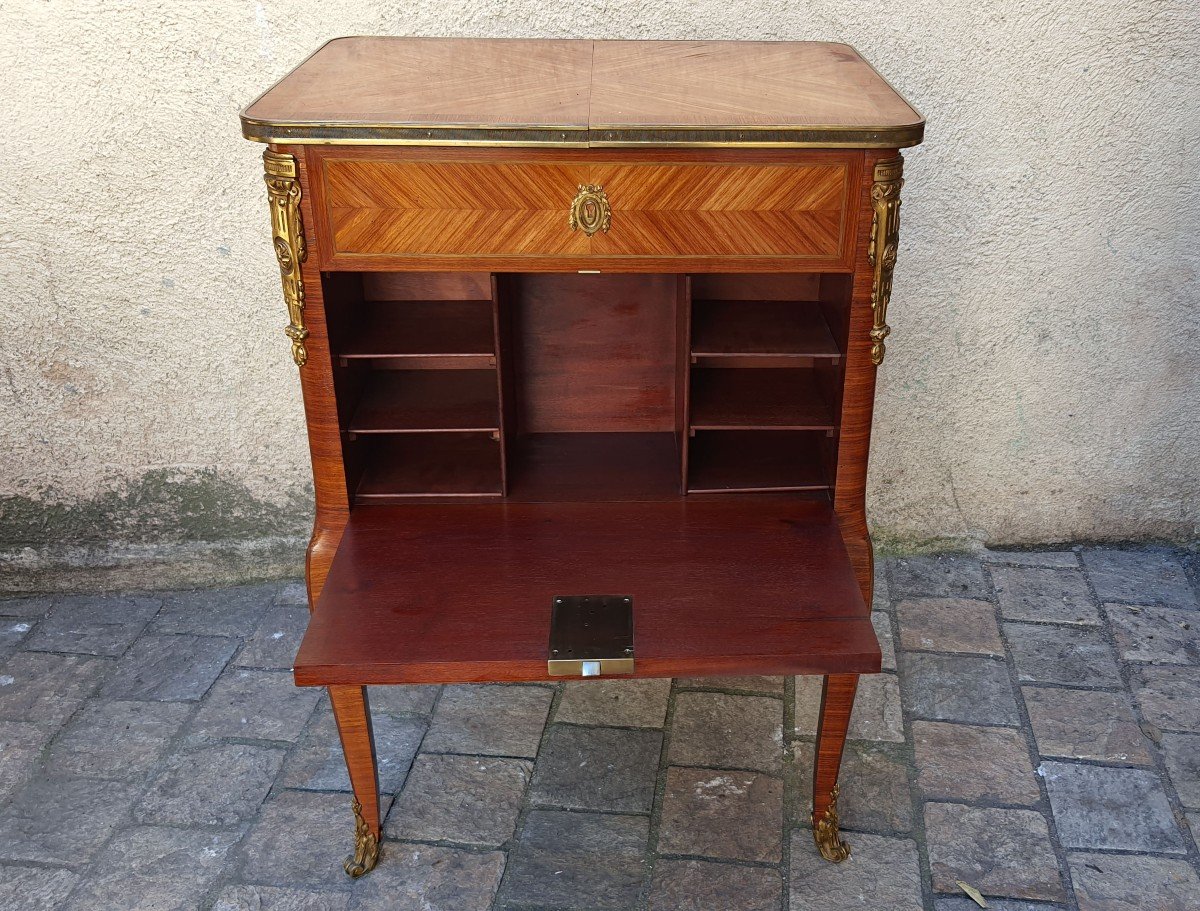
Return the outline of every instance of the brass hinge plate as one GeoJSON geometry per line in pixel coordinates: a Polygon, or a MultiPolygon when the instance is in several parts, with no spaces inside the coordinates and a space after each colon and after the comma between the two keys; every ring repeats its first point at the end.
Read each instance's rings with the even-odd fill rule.
{"type": "Polygon", "coordinates": [[[631,596],[615,595],[578,595],[574,596],[558,596],[553,599],[549,644],[548,675],[553,676],[599,676],[634,673],[633,600],[631,596]]]}

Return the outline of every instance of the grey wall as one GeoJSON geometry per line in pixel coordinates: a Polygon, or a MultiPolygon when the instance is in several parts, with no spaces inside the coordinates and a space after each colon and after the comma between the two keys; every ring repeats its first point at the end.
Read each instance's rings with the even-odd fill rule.
{"type": "Polygon", "coordinates": [[[9,0],[0,7],[0,71],[6,98],[0,141],[0,270],[4,325],[0,343],[0,587],[90,584],[97,576],[59,570],[102,566],[120,584],[269,574],[295,569],[310,517],[311,490],[296,373],[280,330],[286,319],[270,248],[258,147],[239,139],[237,109],[324,40],[341,33],[660,38],[832,39],[854,43],[930,120],[925,145],[909,153],[902,234],[871,472],[872,520],[879,540],[893,546],[1028,544],[1077,539],[1193,538],[1198,518],[1200,266],[1200,19],[1191,0],[1053,4],[924,0],[889,4],[726,0],[501,2],[490,0],[111,3],[9,0]]]}

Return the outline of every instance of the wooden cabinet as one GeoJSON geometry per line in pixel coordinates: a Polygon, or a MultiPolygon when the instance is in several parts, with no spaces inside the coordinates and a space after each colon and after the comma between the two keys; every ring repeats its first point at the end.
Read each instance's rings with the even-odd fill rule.
{"type": "Polygon", "coordinates": [[[838,771],[859,673],[879,672],[880,650],[870,622],[872,555],[865,514],[865,477],[876,371],[883,359],[902,181],[899,149],[920,142],[924,122],[851,47],[820,43],[512,41],[357,38],[327,44],[242,113],[245,136],[270,144],[264,156],[274,240],[290,322],[286,330],[300,372],[314,466],[317,516],[307,562],[312,619],[293,669],[298,685],[329,687],[355,794],[356,852],[346,871],[359,876],[376,863],[380,830],[379,799],[365,685],[540,680],[562,675],[818,674],[824,676],[813,793],[817,849],[831,861],[847,856],[837,828],[838,771]]]}

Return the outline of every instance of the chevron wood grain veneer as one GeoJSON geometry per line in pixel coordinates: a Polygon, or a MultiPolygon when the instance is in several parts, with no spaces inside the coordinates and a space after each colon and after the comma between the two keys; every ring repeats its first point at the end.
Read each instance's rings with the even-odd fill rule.
{"type": "Polygon", "coordinates": [[[857,163],[848,159],[813,163],[790,161],[759,165],[708,162],[654,163],[627,161],[593,164],[585,160],[548,162],[500,153],[499,160],[406,160],[403,151],[368,159],[322,155],[325,207],[316,217],[327,220],[331,255],[348,261],[360,254],[400,267],[411,258],[490,256],[648,258],[659,260],[737,256],[742,257],[841,262],[850,239],[848,211],[857,163]],[[581,185],[603,186],[612,212],[611,229],[591,235],[567,229],[570,203],[581,185]]]}
{"type": "Polygon", "coordinates": [[[317,511],[306,564],[311,619],[292,670],[297,685],[328,687],[353,791],[353,850],[343,869],[355,878],[388,861],[367,686],[637,677],[812,674],[823,676],[812,785],[813,849],[834,863],[849,856],[839,828],[840,764],[860,675],[879,672],[882,654],[871,621],[873,554],[866,518],[866,473],[877,371],[892,340],[887,320],[898,241],[904,148],[921,142],[924,120],[850,46],[814,42],[600,42],[370,37],[337,39],[322,48],[242,112],[243,133],[269,145],[264,157],[272,239],[286,302],[288,346],[303,390],[317,511]]]}

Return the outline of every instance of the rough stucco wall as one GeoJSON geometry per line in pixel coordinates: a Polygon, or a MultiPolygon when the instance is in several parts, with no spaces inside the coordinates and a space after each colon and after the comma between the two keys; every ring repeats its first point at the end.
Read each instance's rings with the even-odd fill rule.
{"type": "Polygon", "coordinates": [[[188,552],[211,541],[277,543],[292,566],[309,519],[310,485],[297,379],[280,329],[286,319],[270,249],[258,146],[240,140],[237,110],[325,39],[341,34],[844,40],[858,46],[930,120],[925,145],[909,152],[901,252],[890,319],[894,331],[880,379],[871,516],[879,539],[905,546],[939,542],[1017,544],[1080,539],[1193,538],[1200,513],[1200,373],[1195,341],[1200,329],[1200,180],[1200,21],[1190,0],[1091,0],[1074,5],[921,1],[880,6],[834,0],[752,2],[748,0],[504,2],[494,0],[179,2],[9,0],[0,7],[0,72],[7,96],[0,142],[0,285],[5,291],[0,342],[0,548],[9,569],[103,560],[106,553],[188,552]]]}

